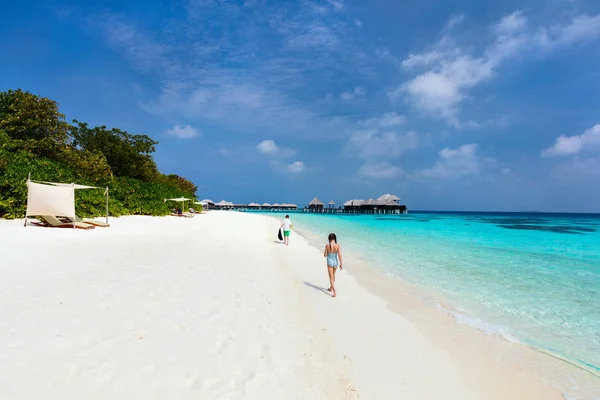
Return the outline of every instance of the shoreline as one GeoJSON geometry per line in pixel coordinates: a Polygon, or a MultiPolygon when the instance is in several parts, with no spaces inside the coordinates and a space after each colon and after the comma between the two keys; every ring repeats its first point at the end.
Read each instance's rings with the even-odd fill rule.
{"type": "MultiPolygon", "coordinates": [[[[274,234],[281,222],[271,216],[226,212],[211,212],[188,219],[172,217],[113,217],[110,228],[99,228],[89,231],[22,226],[20,221],[0,222],[0,257],[6,264],[0,271],[0,312],[6,316],[0,323],[0,371],[6,379],[0,383],[1,398],[125,398],[150,400],[167,398],[246,399],[272,398],[330,400],[382,399],[515,400],[564,400],[557,388],[541,379],[535,363],[515,364],[513,360],[529,361],[532,350],[456,323],[451,316],[424,304],[421,295],[389,277],[381,276],[356,255],[345,254],[344,270],[338,272],[338,298],[332,299],[326,291],[327,276],[319,238],[311,238],[310,232],[292,233],[290,246],[282,246],[274,234]]],[[[591,397],[573,396],[568,399],[586,399],[591,397]]]]}
{"type": "MultiPolygon", "coordinates": [[[[423,286],[408,282],[397,276],[391,276],[370,266],[370,260],[362,254],[346,252],[344,265],[351,265],[347,273],[356,279],[357,283],[374,295],[385,301],[388,309],[406,318],[417,327],[419,331],[435,343],[439,344],[464,366],[469,372],[469,376],[480,376],[472,381],[477,385],[486,380],[474,365],[480,365],[494,359],[498,367],[496,374],[511,374],[501,369],[513,369],[519,374],[529,375],[560,392],[561,398],[600,400],[600,377],[590,371],[559,356],[506,336],[501,333],[487,331],[466,321],[460,321],[461,317],[478,318],[470,314],[459,315],[459,306],[440,293],[423,286]],[[463,346],[470,347],[470,354],[466,354],[462,349],[463,346]],[[347,260],[354,261],[349,264],[347,260]]],[[[301,229],[294,229],[310,246],[320,251],[317,233],[301,229]]],[[[495,384],[487,378],[487,388],[495,384]]],[[[277,219],[275,215],[265,215],[270,218],[277,219]]],[[[484,324],[484,320],[476,319],[484,324]]]]}

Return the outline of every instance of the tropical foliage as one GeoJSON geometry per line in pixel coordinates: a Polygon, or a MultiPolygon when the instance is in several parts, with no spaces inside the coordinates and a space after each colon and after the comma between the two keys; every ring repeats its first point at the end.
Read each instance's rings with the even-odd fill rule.
{"type": "MultiPolygon", "coordinates": [[[[129,214],[164,215],[169,213],[169,205],[162,199],[176,197],[194,197],[197,188],[193,183],[177,175],[165,175],[159,172],[152,156],[158,143],[146,135],[134,134],[115,128],[109,129],[104,126],[90,127],[85,123],[74,120],[72,124],[67,123],[56,102],[21,90],[0,92],[0,218],[20,218],[24,216],[27,195],[26,180],[30,172],[32,181],[72,182],[104,188],[108,186],[110,195],[109,210],[111,215],[116,216],[129,214]]],[[[83,216],[95,216],[105,214],[104,189],[76,190],[76,210],[83,216]]]]}

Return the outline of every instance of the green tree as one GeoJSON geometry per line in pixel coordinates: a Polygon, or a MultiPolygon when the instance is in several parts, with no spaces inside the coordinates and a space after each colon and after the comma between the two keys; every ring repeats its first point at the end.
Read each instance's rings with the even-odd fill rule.
{"type": "Polygon", "coordinates": [[[65,116],[59,112],[57,101],[52,100],[20,90],[11,90],[4,92],[0,92],[0,129],[3,129],[11,138],[21,140],[31,140],[44,141],[63,144],[67,140],[68,125],[65,121],[65,116]]]}
{"type": "Polygon", "coordinates": [[[157,179],[157,182],[163,184],[172,186],[181,190],[188,193],[195,193],[197,190],[197,186],[190,181],[178,175],[174,174],[165,175],[161,173],[157,179]]]}
{"type": "Polygon", "coordinates": [[[104,126],[90,128],[87,123],[74,120],[69,132],[74,147],[81,150],[103,155],[115,176],[126,176],[146,181],[154,181],[159,174],[155,163],[151,155],[155,150],[156,142],[146,135],[135,135],[116,128],[108,129],[104,126]]]}

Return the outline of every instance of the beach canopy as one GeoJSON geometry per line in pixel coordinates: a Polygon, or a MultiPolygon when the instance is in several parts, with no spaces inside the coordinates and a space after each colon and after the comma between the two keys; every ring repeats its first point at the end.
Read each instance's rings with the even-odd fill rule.
{"type": "Polygon", "coordinates": [[[28,192],[27,201],[26,217],[42,215],[61,216],[72,218],[75,222],[75,203],[74,186],[61,186],[38,183],[27,181],[28,192]]]}
{"type": "MultiPolygon", "coordinates": [[[[27,217],[32,216],[41,216],[45,215],[52,216],[61,216],[70,218],[73,222],[75,228],[75,224],[77,217],[75,211],[75,189],[99,189],[99,187],[80,185],[73,183],[42,182],[32,181],[29,178],[26,183],[28,191],[25,224],[27,223],[27,217]]],[[[108,188],[105,188],[106,204],[106,220],[108,224],[108,188]]]]}
{"type": "Polygon", "coordinates": [[[179,198],[165,199],[169,201],[183,202],[193,200],[189,198],[185,198],[181,197],[179,198]]]}
{"type": "Polygon", "coordinates": [[[380,201],[394,201],[394,202],[402,200],[400,198],[394,195],[390,194],[384,194],[377,199],[380,201]]]}
{"type": "Polygon", "coordinates": [[[35,181],[29,181],[35,183],[49,185],[61,187],[72,187],[75,189],[98,189],[99,187],[90,186],[71,183],[57,183],[53,182],[35,181]]]}

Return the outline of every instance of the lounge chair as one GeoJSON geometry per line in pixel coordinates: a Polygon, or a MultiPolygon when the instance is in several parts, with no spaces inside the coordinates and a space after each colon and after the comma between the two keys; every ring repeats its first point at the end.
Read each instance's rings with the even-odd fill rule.
{"type": "Polygon", "coordinates": [[[110,227],[110,224],[103,222],[91,219],[84,218],[78,217],[80,216],[75,215],[76,222],[79,222],[88,224],[101,227],[110,227]]]}
{"type": "Polygon", "coordinates": [[[95,226],[87,223],[81,222],[63,222],[59,220],[56,216],[52,216],[44,215],[39,217],[41,223],[33,223],[38,225],[54,227],[69,228],[73,228],[73,226],[80,229],[94,229],[95,226]]]}
{"type": "Polygon", "coordinates": [[[194,216],[194,214],[186,213],[178,214],[180,213],[171,213],[172,216],[180,217],[193,218],[194,216]]]}

